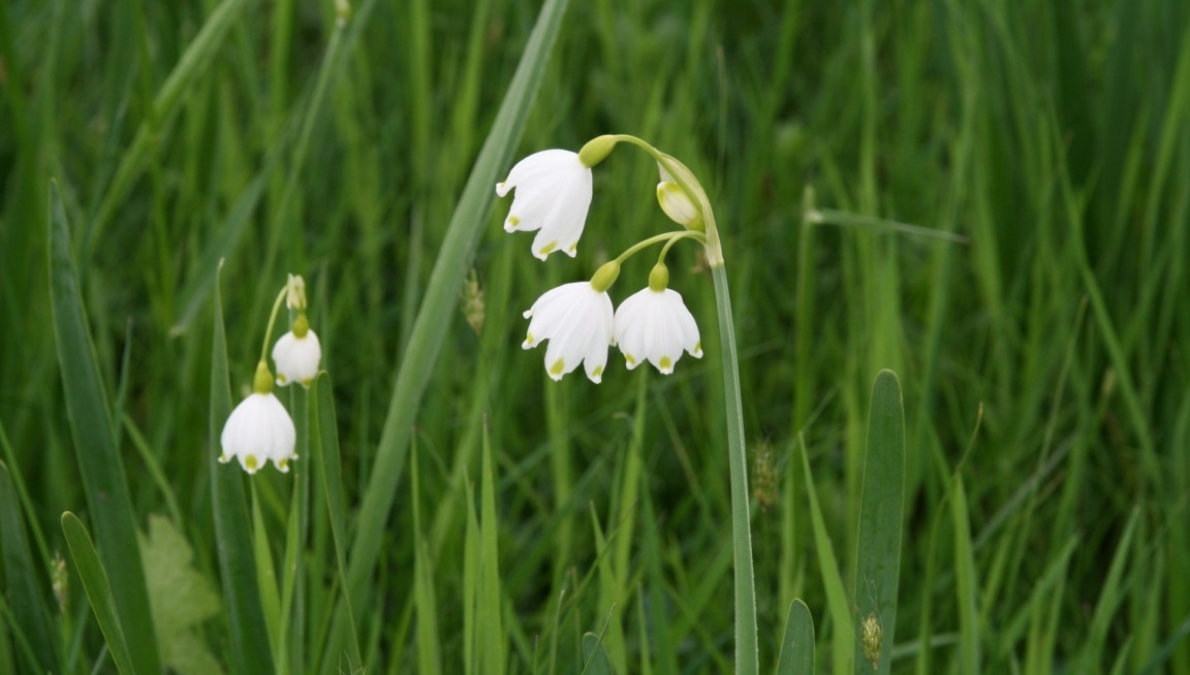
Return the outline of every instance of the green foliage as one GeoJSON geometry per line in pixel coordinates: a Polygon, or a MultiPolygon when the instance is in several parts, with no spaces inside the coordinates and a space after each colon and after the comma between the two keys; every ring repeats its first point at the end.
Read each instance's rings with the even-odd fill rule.
{"type": "MultiPolygon", "coordinates": [[[[342,23],[333,2],[220,0],[106,3],[0,1],[0,434],[10,484],[1,479],[0,671],[157,672],[169,649],[153,612],[152,567],[129,552],[163,512],[194,553],[186,568],[217,583],[225,615],[189,625],[190,635],[228,672],[414,672],[435,647],[444,672],[582,672],[593,634],[615,673],[706,673],[732,670],[736,637],[729,435],[744,438],[754,493],[750,511],[759,669],[783,668],[794,597],[813,613],[818,672],[861,672],[865,619],[881,618],[881,666],[895,673],[1190,672],[1190,453],[1190,256],[1190,6],[1180,0],[853,2],[666,0],[520,3],[484,0],[354,2],[342,23]],[[715,208],[735,334],[719,335],[713,279],[693,245],[669,252],[670,283],[697,317],[706,358],[684,358],[672,376],[626,370],[613,352],[601,385],[544,376],[540,352],[522,351],[523,312],[547,287],[588,277],[605,261],[667,222],[655,199],[656,163],[620,147],[595,168],[595,197],[577,258],[530,259],[525,237],[500,231],[508,203],[491,190],[520,156],[549,147],[575,149],[603,133],[637,134],[691,167],[715,208]],[[221,427],[250,384],[268,308],[287,271],[305,275],[326,371],[305,394],[280,390],[304,444],[289,475],[217,464],[221,427]],[[895,604],[866,578],[872,378],[894,369],[902,389],[904,460],[901,545],[895,604]],[[728,416],[721,359],[730,336],[737,343],[742,410],[728,416]],[[273,656],[256,570],[272,559],[278,652],[273,656]],[[470,276],[486,310],[477,330],[462,322],[459,289],[470,276]],[[253,526],[247,480],[258,495],[259,526],[253,526]],[[417,495],[407,450],[417,443],[417,495]]],[[[629,259],[611,293],[617,302],[645,284],[653,260],[629,259]]]]}
{"type": "Polygon", "coordinates": [[[162,516],[152,515],[149,519],[148,533],[140,538],[140,549],[144,562],[154,625],[161,650],[162,662],[181,675],[204,673],[218,674],[224,671],[206,645],[198,628],[200,624],[218,615],[222,610],[218,594],[212,582],[204,575],[193,568],[193,551],[184,537],[168,519],[162,516]]]}

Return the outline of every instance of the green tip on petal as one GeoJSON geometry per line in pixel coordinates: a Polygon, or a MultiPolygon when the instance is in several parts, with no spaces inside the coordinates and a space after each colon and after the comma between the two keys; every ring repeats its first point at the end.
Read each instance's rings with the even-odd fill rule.
{"type": "Polygon", "coordinates": [[[530,346],[534,345],[536,341],[532,333],[531,332],[526,334],[525,343],[530,346]]]}
{"type": "Polygon", "coordinates": [[[259,465],[257,460],[254,455],[249,454],[245,457],[244,464],[246,468],[250,473],[254,472],[258,469],[259,465]]]}
{"type": "Polygon", "coordinates": [[[614,136],[608,135],[604,135],[595,138],[585,144],[579,152],[579,160],[586,167],[591,168],[604,160],[614,148],[618,141],[614,136]]]}
{"type": "Polygon", "coordinates": [[[253,392],[259,394],[270,394],[273,388],[273,377],[267,366],[266,362],[262,360],[258,364],[254,379],[253,392]]]}
{"type": "Polygon", "coordinates": [[[625,354],[626,363],[630,366],[634,366],[636,363],[636,359],[631,355],[625,354]]]}
{"type": "Polygon", "coordinates": [[[557,249],[557,241],[551,241],[538,250],[541,255],[547,255],[557,249]]]}
{"type": "Polygon", "coordinates": [[[671,359],[667,356],[663,356],[659,361],[659,366],[662,371],[669,370],[673,368],[673,363],[671,359]]]}
{"type": "Polygon", "coordinates": [[[696,356],[701,356],[702,352],[701,342],[700,341],[696,343],[693,354],[696,356]]]}
{"type": "Polygon", "coordinates": [[[600,378],[603,372],[603,366],[597,366],[591,373],[592,378],[600,378]]]}
{"type": "Polygon", "coordinates": [[[609,287],[615,282],[620,272],[620,262],[613,260],[600,267],[591,279],[590,283],[596,292],[606,292],[609,287]]]}
{"type": "Polygon", "coordinates": [[[565,368],[564,359],[560,358],[547,370],[551,376],[559,377],[560,378],[563,374],[565,368]]]}
{"type": "Polygon", "coordinates": [[[218,461],[221,463],[226,463],[230,461],[230,457],[223,453],[218,457],[218,461]]]}
{"type": "Polygon", "coordinates": [[[283,472],[288,471],[288,464],[289,460],[286,458],[281,458],[277,463],[278,468],[283,472]]]}

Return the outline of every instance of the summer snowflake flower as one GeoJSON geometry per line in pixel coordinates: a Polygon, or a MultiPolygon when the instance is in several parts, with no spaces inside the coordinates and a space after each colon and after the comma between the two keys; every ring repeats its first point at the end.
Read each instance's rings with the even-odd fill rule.
{"type": "MultiPolygon", "coordinates": [[[[702,355],[699,330],[692,315],[685,305],[680,294],[655,281],[656,269],[650,277],[650,285],[625,300],[616,311],[614,319],[614,338],[625,357],[628,369],[633,369],[646,359],[664,374],[670,374],[684,350],[699,359],[702,355]]],[[[663,271],[665,266],[657,265],[663,271]]]]}
{"type": "Polygon", "coordinates": [[[658,201],[663,210],[673,221],[686,227],[692,227],[699,221],[701,217],[697,208],[689,196],[677,183],[664,166],[658,164],[660,179],[656,189],[658,201]]]}
{"type": "Polygon", "coordinates": [[[288,473],[288,461],[298,458],[294,451],[296,439],[295,426],[286,409],[271,391],[272,375],[262,361],[258,366],[253,392],[236,407],[225,424],[221,436],[222,455],[218,458],[221,463],[228,463],[234,456],[249,474],[253,474],[271,459],[278,470],[288,473]]]}
{"type": "Polygon", "coordinates": [[[504,225],[506,231],[539,231],[532,245],[532,254],[543,261],[554,251],[563,251],[571,257],[575,257],[577,243],[582,234],[592,197],[592,178],[591,165],[584,162],[579,153],[557,149],[539,151],[523,159],[513,167],[506,180],[496,185],[497,194],[502,198],[515,187],[516,194],[504,225]]]}
{"type": "Polygon", "coordinates": [[[273,349],[272,356],[277,368],[277,384],[284,386],[297,381],[307,388],[318,374],[321,355],[320,342],[315,332],[309,328],[305,315],[301,314],[295,322],[293,329],[278,340],[273,349]]]}
{"type": "Polygon", "coordinates": [[[546,292],[523,315],[531,320],[523,347],[529,350],[545,340],[549,341],[545,357],[545,367],[550,377],[557,381],[583,362],[587,376],[592,382],[599,383],[606,364],[608,347],[612,344],[614,315],[612,303],[605,290],[597,290],[595,281],[581,281],[562,285],[546,292]]]}

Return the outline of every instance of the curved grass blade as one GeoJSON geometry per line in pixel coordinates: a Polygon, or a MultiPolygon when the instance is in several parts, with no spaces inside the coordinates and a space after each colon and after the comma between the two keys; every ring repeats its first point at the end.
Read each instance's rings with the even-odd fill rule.
{"type": "Polygon", "coordinates": [[[0,461],[0,548],[3,552],[3,569],[6,582],[6,594],[10,599],[10,606],[14,619],[14,627],[23,630],[32,653],[27,656],[37,659],[26,664],[27,672],[63,672],[58,664],[60,655],[52,636],[50,613],[51,601],[39,588],[37,570],[22,519],[16,491],[6,465],[0,461]]]}
{"type": "Polygon", "coordinates": [[[782,641],[780,654],[776,671],[777,675],[813,675],[815,664],[815,640],[813,620],[808,607],[801,599],[795,599],[791,604],[788,612],[786,628],[782,641]]]}
{"type": "Polygon", "coordinates": [[[81,521],[71,512],[65,512],[62,517],[63,531],[79,576],[92,606],[98,624],[104,636],[108,649],[117,668],[122,675],[133,675],[137,672],[133,665],[133,661],[113,596],[113,589],[91,539],[81,521]]]}
{"type": "Polygon", "coordinates": [[[868,666],[882,675],[887,675],[891,665],[891,647],[895,629],[903,517],[905,458],[904,416],[901,390],[896,374],[890,370],[882,370],[877,376],[872,393],[862,490],[854,590],[858,618],[855,668],[857,673],[869,673],[868,666]]]}
{"type": "Polygon", "coordinates": [[[244,675],[267,675],[274,671],[269,649],[263,648],[261,638],[267,634],[262,609],[260,605],[255,562],[248,525],[248,512],[240,469],[236,466],[222,466],[217,461],[222,426],[232,410],[224,323],[217,270],[216,275],[211,367],[208,465],[211,476],[211,495],[223,595],[229,622],[232,671],[244,675]]]}
{"type": "MultiPolygon", "coordinates": [[[[491,130],[476,161],[452,217],[417,316],[397,377],[380,439],[370,481],[364,493],[351,550],[348,585],[353,598],[362,597],[378,556],[383,534],[404,466],[414,419],[455,311],[455,300],[469,266],[495,194],[493,187],[506,169],[525,125],[532,101],[545,70],[568,0],[546,0],[543,6],[491,130]]],[[[334,655],[339,637],[345,633],[345,618],[339,614],[327,658],[334,655]]],[[[366,607],[356,607],[357,616],[366,607]]]]}
{"type": "Polygon", "coordinates": [[[155,673],[161,671],[143,567],[126,477],[120,455],[116,447],[107,394],[99,370],[90,331],[84,312],[78,279],[71,253],[70,236],[63,205],[56,183],[51,183],[49,193],[49,268],[53,321],[65,402],[84,489],[92,514],[99,554],[110,572],[110,581],[120,619],[130,634],[138,637],[131,645],[133,661],[142,672],[155,673]]]}

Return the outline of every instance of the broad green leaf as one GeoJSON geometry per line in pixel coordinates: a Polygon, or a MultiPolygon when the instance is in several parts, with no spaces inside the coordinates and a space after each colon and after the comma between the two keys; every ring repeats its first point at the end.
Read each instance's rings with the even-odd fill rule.
{"type": "Polygon", "coordinates": [[[188,542],[166,517],[154,515],[149,518],[149,533],[141,539],[141,552],[144,559],[154,621],[164,664],[181,675],[220,674],[224,672],[219,663],[206,647],[196,628],[202,623],[218,615],[221,610],[219,597],[210,580],[193,567],[193,552],[188,542]]]}
{"type": "Polygon", "coordinates": [[[887,675],[891,666],[891,648],[895,632],[903,519],[905,450],[904,417],[901,390],[895,372],[884,370],[878,374],[872,391],[860,513],[854,590],[857,609],[855,629],[858,637],[855,656],[855,673],[876,672],[887,675]]]}
{"type": "Polygon", "coordinates": [[[121,675],[132,675],[137,672],[133,664],[133,660],[117,610],[112,588],[103,565],[100,561],[91,539],[82,523],[73,513],[65,512],[62,517],[62,527],[75,567],[89,600],[113,661],[121,675]]]}
{"type": "Polygon", "coordinates": [[[267,675],[274,671],[271,655],[266,645],[267,635],[256,576],[256,568],[248,522],[248,509],[243,487],[243,473],[238,464],[219,465],[221,430],[232,410],[224,323],[218,279],[215,284],[215,302],[212,344],[208,439],[208,468],[211,474],[211,496],[221,580],[230,631],[231,671],[240,675],[267,675]]]}
{"type": "Polygon", "coordinates": [[[800,599],[796,599],[790,604],[776,672],[779,675],[813,675],[815,671],[815,637],[813,621],[808,607],[800,599]]]}
{"type": "MultiPolygon", "coordinates": [[[[457,312],[454,306],[495,196],[494,186],[509,168],[512,153],[520,137],[558,33],[568,0],[545,0],[537,20],[492,127],[477,158],[448,227],[398,371],[370,479],[362,499],[351,552],[348,580],[351,597],[362,598],[378,557],[384,531],[402,473],[414,420],[448,329],[457,312]]],[[[339,609],[326,658],[331,659],[347,629],[343,610],[339,609]]],[[[361,606],[356,608],[357,616],[367,609],[361,606]]]]}
{"type": "Polygon", "coordinates": [[[60,651],[52,637],[53,631],[50,618],[56,611],[51,598],[44,590],[47,579],[44,572],[39,574],[27,537],[15,488],[6,465],[0,461],[0,549],[3,553],[3,568],[6,593],[15,622],[13,628],[23,631],[31,653],[26,654],[31,660],[25,663],[25,669],[31,672],[62,672],[59,665],[60,651]]]}
{"type": "Polygon", "coordinates": [[[507,637],[503,632],[501,614],[501,585],[499,569],[498,528],[495,501],[494,467],[491,455],[490,432],[485,422],[481,484],[481,498],[480,561],[478,573],[478,617],[480,629],[477,653],[481,655],[485,674],[502,675],[505,670],[507,637]]]}
{"type": "Polygon", "coordinates": [[[109,571],[116,612],[128,632],[138,638],[131,643],[132,659],[144,673],[157,673],[160,667],[144,573],[137,543],[137,531],[122,460],[116,446],[107,393],[101,377],[83,305],[77,274],[71,254],[70,234],[64,207],[56,183],[51,183],[49,193],[49,265],[52,309],[57,350],[65,397],[65,403],[77,455],[80,475],[90,509],[100,557],[109,571]]]}

